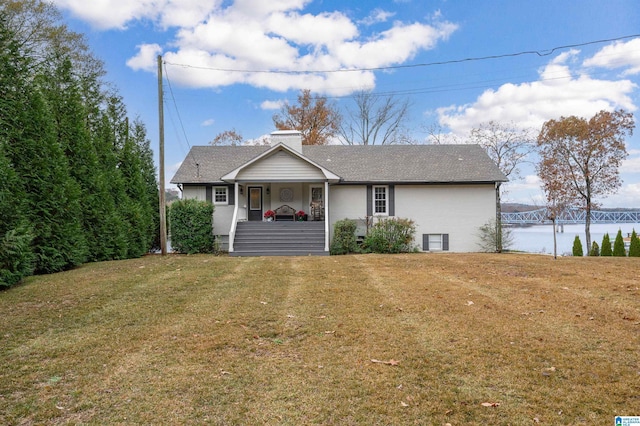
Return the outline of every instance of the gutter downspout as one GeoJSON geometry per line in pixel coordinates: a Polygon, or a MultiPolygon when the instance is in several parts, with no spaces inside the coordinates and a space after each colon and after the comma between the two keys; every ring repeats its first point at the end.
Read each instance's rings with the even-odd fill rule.
{"type": "Polygon", "coordinates": [[[236,180],[234,183],[234,198],[235,202],[234,209],[231,226],[229,233],[229,246],[228,250],[231,254],[234,250],[234,243],[235,235],[237,224],[238,211],[239,201],[239,186],[236,180]]]}

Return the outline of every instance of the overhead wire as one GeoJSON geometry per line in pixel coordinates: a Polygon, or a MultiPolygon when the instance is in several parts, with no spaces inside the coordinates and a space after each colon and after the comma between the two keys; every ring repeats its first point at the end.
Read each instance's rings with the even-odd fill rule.
{"type": "Polygon", "coordinates": [[[502,54],[441,61],[413,64],[399,65],[376,67],[361,67],[319,70],[258,70],[226,68],[199,66],[169,62],[164,64],[187,68],[209,70],[213,71],[245,73],[288,74],[317,74],[370,71],[378,71],[404,69],[434,66],[444,65],[468,62],[489,60],[522,56],[527,55],[536,55],[540,57],[548,56],[560,50],[580,47],[611,42],[640,37],[640,33],[612,38],[596,40],[580,43],[564,45],[542,50],[531,50],[502,54]]]}

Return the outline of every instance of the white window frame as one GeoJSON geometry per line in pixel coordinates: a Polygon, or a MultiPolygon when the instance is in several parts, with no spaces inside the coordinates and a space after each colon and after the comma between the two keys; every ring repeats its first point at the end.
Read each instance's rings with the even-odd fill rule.
{"type": "Polygon", "coordinates": [[[229,188],[225,186],[214,186],[212,189],[212,194],[213,204],[216,205],[228,205],[229,203],[229,188]],[[224,201],[218,201],[218,195],[222,196],[223,194],[224,196],[224,201]]]}
{"type": "Polygon", "coordinates": [[[444,239],[443,234],[428,234],[428,237],[429,251],[443,251],[443,247],[444,239]]]}
{"type": "Polygon", "coordinates": [[[389,187],[386,185],[373,185],[372,188],[372,211],[374,216],[389,216],[389,187]],[[376,212],[376,189],[384,189],[384,199],[385,203],[384,208],[384,212],[376,212]]]}

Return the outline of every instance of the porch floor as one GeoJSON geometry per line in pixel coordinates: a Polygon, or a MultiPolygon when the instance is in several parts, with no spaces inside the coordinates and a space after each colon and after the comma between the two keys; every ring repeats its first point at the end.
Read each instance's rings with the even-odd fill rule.
{"type": "Polygon", "coordinates": [[[234,243],[234,251],[230,252],[230,256],[306,256],[311,255],[318,256],[329,255],[329,252],[324,250],[325,246],[325,221],[278,221],[272,222],[248,221],[238,223],[234,243]]]}

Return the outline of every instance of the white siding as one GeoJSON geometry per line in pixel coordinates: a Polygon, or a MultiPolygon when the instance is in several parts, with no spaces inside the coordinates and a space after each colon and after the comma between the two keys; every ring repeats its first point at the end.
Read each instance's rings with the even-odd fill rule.
{"type": "Polygon", "coordinates": [[[236,206],[230,205],[219,205],[214,207],[214,213],[213,234],[217,236],[228,236],[230,231],[233,217],[234,207],[236,206]]]}
{"type": "Polygon", "coordinates": [[[357,220],[358,228],[357,234],[364,235],[366,231],[365,220],[367,212],[366,205],[366,185],[336,185],[329,187],[329,215],[331,236],[332,236],[335,223],[340,220],[347,219],[357,220]]]}
{"type": "MultiPolygon", "coordinates": [[[[229,232],[230,232],[233,215],[234,205],[216,205],[214,208],[214,218],[213,231],[214,235],[223,235],[228,236],[229,232]]],[[[206,201],[206,186],[185,186],[183,189],[183,199],[196,199],[202,201],[206,201]]],[[[233,189],[228,190],[233,192],[233,189]]]]}
{"type": "MultiPolygon", "coordinates": [[[[422,234],[449,234],[449,252],[477,252],[479,248],[479,228],[488,221],[495,218],[495,188],[493,184],[485,185],[395,185],[395,217],[412,219],[416,224],[415,245],[422,250],[422,234]]],[[[347,218],[356,220],[359,225],[359,233],[363,232],[363,225],[367,210],[366,185],[350,186],[335,185],[330,187],[330,228],[332,232],[336,221],[347,218]]]]}
{"type": "Polygon", "coordinates": [[[495,218],[496,213],[495,196],[495,188],[493,184],[486,185],[471,185],[395,186],[395,213],[397,217],[409,218],[415,221],[416,227],[416,244],[422,249],[422,234],[449,234],[449,251],[456,252],[475,252],[479,250],[479,228],[490,220],[495,218]]]}
{"type": "Polygon", "coordinates": [[[188,199],[196,199],[202,201],[206,201],[206,186],[192,186],[190,185],[183,188],[183,198],[188,199]]]}
{"type": "Polygon", "coordinates": [[[295,157],[284,151],[279,151],[272,155],[259,161],[244,169],[238,174],[237,179],[244,180],[267,181],[303,181],[324,179],[325,177],[321,170],[311,165],[302,159],[295,157]]]}

